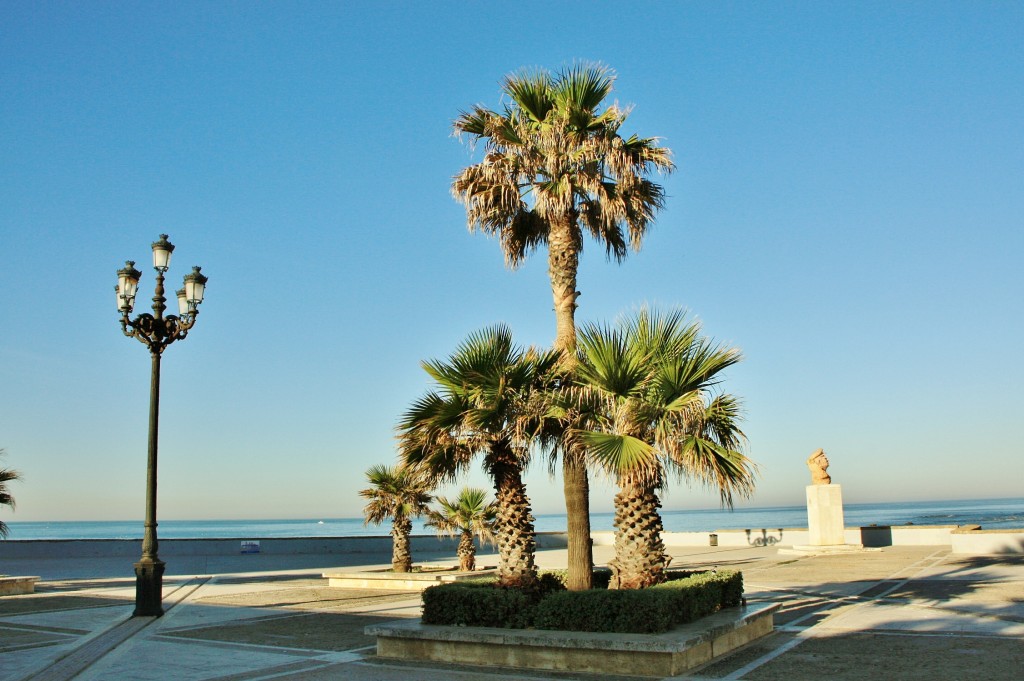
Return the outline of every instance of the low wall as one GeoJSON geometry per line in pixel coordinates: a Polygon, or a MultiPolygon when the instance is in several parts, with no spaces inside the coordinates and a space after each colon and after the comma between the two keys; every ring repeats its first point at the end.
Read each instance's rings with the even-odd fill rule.
{"type": "MultiPolygon", "coordinates": [[[[273,555],[320,555],[373,553],[391,555],[392,541],[390,536],[368,537],[304,538],[159,539],[159,553],[162,558],[188,556],[226,556],[252,552],[273,555]],[[243,552],[243,542],[258,542],[258,551],[251,545],[243,552]]],[[[97,558],[126,557],[137,558],[141,553],[141,540],[92,539],[88,540],[0,540],[0,559],[97,558]]],[[[458,539],[430,535],[415,535],[411,539],[413,553],[455,553],[458,539]]]]}
{"type": "MultiPolygon", "coordinates": [[[[951,546],[954,553],[981,554],[1024,553],[1024,529],[984,530],[975,525],[937,525],[933,526],[913,525],[885,526],[874,525],[862,527],[846,527],[844,533],[845,543],[870,547],[901,546],[951,546]]],[[[662,536],[666,546],[688,547],[693,546],[712,546],[736,548],[805,545],[810,543],[808,530],[803,528],[762,528],[742,530],[718,530],[714,532],[665,532],[662,536]]],[[[595,546],[613,546],[614,538],[613,532],[595,532],[593,536],[595,546]]]]}
{"type": "Polygon", "coordinates": [[[953,554],[984,555],[1019,554],[1024,553],[1024,530],[1018,529],[996,530],[984,530],[977,526],[967,526],[954,531],[950,535],[953,554]]]}
{"type": "Polygon", "coordinates": [[[29,594],[34,593],[35,584],[41,579],[37,576],[0,576],[0,596],[29,594]]]}
{"type": "MultiPolygon", "coordinates": [[[[1024,553],[1024,529],[984,530],[976,526],[943,525],[939,526],[877,526],[845,528],[845,541],[850,544],[861,544],[867,547],[933,545],[951,545],[954,553],[980,554],[1024,553]]],[[[258,554],[279,556],[376,554],[390,556],[392,545],[390,536],[367,536],[363,537],[301,538],[160,539],[159,552],[162,558],[194,556],[236,556],[253,550],[243,551],[243,542],[258,542],[258,554]]],[[[141,553],[141,540],[0,540],[0,560],[70,558],[137,558],[141,553]]],[[[666,546],[711,546],[739,548],[804,545],[809,543],[809,532],[802,528],[762,528],[745,530],[720,530],[713,532],[665,532],[662,537],[666,546]]],[[[442,553],[455,555],[458,539],[431,535],[414,535],[411,540],[414,555],[442,553]]],[[[537,533],[537,549],[564,549],[567,545],[567,534],[563,532],[537,533]]],[[[613,531],[592,532],[594,546],[611,546],[615,543],[613,531]]]]}

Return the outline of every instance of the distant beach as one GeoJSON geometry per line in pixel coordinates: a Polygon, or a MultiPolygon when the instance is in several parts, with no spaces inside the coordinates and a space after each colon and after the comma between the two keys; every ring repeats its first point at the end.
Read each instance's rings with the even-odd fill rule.
{"type": "MultiPolygon", "coordinates": [[[[1024,498],[1009,499],[857,504],[844,505],[845,525],[850,526],[889,525],[980,525],[987,529],[1024,528],[1024,498]]],[[[159,522],[158,536],[169,539],[204,538],[277,538],[300,537],[377,536],[388,534],[389,526],[365,526],[361,518],[316,518],[310,519],[208,520],[163,520],[159,522]]],[[[802,506],[745,508],[732,511],[715,509],[663,511],[664,529],[670,532],[707,531],[734,529],[802,528],[807,526],[806,509],[802,506]]],[[[142,539],[142,520],[132,521],[113,521],[7,522],[10,532],[8,540],[99,539],[142,539]]],[[[565,532],[566,522],[564,514],[537,515],[535,526],[538,532],[565,532]]],[[[613,513],[593,513],[592,531],[612,531],[613,513]]],[[[418,521],[414,526],[414,534],[433,534],[418,521]]]]}

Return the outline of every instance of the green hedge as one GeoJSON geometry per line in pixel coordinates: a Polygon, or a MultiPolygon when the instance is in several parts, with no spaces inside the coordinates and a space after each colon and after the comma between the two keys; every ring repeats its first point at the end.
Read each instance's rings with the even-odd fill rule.
{"type": "Polygon", "coordinates": [[[668,582],[644,590],[613,590],[598,588],[583,592],[566,592],[562,583],[564,576],[556,572],[542,574],[540,588],[529,591],[497,587],[493,579],[440,585],[428,588],[423,594],[423,623],[431,624],[584,631],[630,633],[652,633],[665,631],[680,623],[689,622],[717,611],[721,607],[732,607],[741,603],[743,590],[742,574],[734,571],[695,573],[670,573],[668,582]]]}
{"type": "Polygon", "coordinates": [[[494,584],[466,583],[452,583],[429,587],[422,593],[423,607],[422,623],[427,624],[516,628],[525,628],[531,625],[535,605],[528,594],[519,589],[498,588],[494,584]]]}
{"type": "Polygon", "coordinates": [[[638,590],[610,590],[606,589],[580,592],[562,592],[553,594],[538,605],[534,618],[534,626],[539,629],[578,631],[635,633],[651,633],[665,631],[673,627],[673,599],[652,589],[638,590]]]}

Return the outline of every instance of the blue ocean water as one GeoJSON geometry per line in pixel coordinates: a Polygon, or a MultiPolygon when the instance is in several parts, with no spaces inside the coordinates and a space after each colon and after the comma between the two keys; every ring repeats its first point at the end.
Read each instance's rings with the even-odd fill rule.
{"type": "MultiPolygon", "coordinates": [[[[846,526],[889,525],[955,525],[976,524],[988,529],[1024,528],[1024,498],[1011,499],[857,504],[845,504],[844,513],[846,526]]],[[[387,535],[389,525],[365,527],[361,518],[325,518],[321,519],[265,520],[164,520],[159,522],[158,534],[162,538],[276,538],[301,537],[378,536],[387,535]]],[[[783,507],[663,511],[664,530],[672,532],[753,529],[799,528],[807,526],[806,508],[800,506],[783,507]]],[[[66,539],[142,539],[142,521],[9,522],[10,540],[66,539]]],[[[537,515],[536,531],[564,531],[567,525],[564,514],[537,515]]],[[[609,531],[613,529],[613,514],[595,512],[592,516],[592,530],[609,531]]],[[[413,533],[428,534],[433,532],[416,521],[413,533]]]]}

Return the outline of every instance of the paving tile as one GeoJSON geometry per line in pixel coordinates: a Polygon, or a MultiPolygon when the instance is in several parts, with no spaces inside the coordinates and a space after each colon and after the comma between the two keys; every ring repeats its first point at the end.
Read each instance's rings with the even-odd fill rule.
{"type": "MultiPolygon", "coordinates": [[[[675,566],[742,568],[750,600],[786,603],[776,620],[779,632],[683,678],[769,680],[897,678],[1018,680],[1024,648],[1024,557],[979,558],[954,556],[936,547],[886,547],[883,551],[840,556],[782,557],[771,548],[675,548],[675,566]]],[[[364,625],[420,614],[419,595],[331,589],[304,563],[284,572],[220,574],[206,582],[176,578],[165,580],[169,612],[92,664],[80,678],[89,681],[119,679],[193,681],[254,681],[265,679],[412,681],[555,680],[608,681],[608,677],[377,660],[371,638],[362,635],[364,625]]],[[[133,607],[134,581],[99,571],[86,580],[43,583],[39,595],[0,599],[0,681],[19,681],[84,642],[126,621],[133,607]]],[[[565,550],[542,551],[537,562],[544,567],[563,567],[565,550]]],[[[610,547],[595,547],[599,562],[611,556],[610,547]]],[[[253,569],[243,558],[233,559],[237,569],[253,569]]],[[[278,561],[283,571],[289,564],[285,556],[278,561]]]]}
{"type": "Polygon", "coordinates": [[[197,645],[193,642],[186,641],[176,642],[163,637],[149,638],[134,639],[124,644],[76,677],[76,681],[108,681],[112,679],[131,679],[135,681],[204,681],[232,675],[245,671],[270,669],[280,665],[303,661],[304,657],[283,651],[252,649],[236,650],[215,646],[197,645]]]}
{"type": "Polygon", "coordinates": [[[748,681],[797,681],[803,679],[828,679],[835,681],[874,679],[898,679],[902,681],[934,681],[938,679],[964,681],[1020,681],[1020,670],[1024,665],[1024,647],[1019,640],[1004,638],[960,639],[942,636],[888,635],[873,633],[862,633],[812,638],[781,656],[741,677],[748,681]]]}
{"type": "Polygon", "coordinates": [[[160,636],[195,640],[231,642],[277,646],[288,648],[323,651],[343,651],[376,645],[376,638],[362,634],[363,627],[388,621],[392,618],[336,613],[311,613],[288,616],[279,616],[236,623],[225,623],[217,626],[177,630],[160,636]]]}

